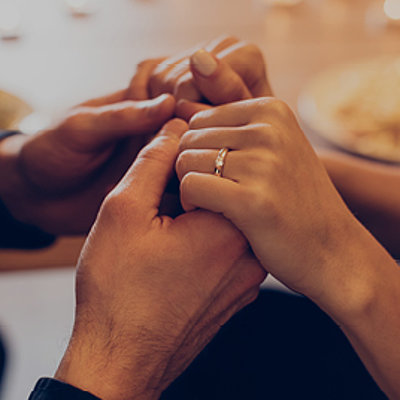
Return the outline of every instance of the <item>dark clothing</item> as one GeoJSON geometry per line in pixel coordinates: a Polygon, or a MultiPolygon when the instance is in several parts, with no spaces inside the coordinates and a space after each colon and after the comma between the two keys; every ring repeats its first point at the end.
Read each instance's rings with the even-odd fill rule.
{"type": "MultiPolygon", "coordinates": [[[[256,400],[260,399],[273,400],[291,400],[295,399],[316,400],[380,400],[387,399],[372,379],[345,337],[335,323],[311,302],[304,297],[273,291],[263,290],[257,301],[235,316],[197,358],[182,376],[177,379],[162,395],[161,400],[256,400]]],[[[33,393],[30,400],[61,400],[65,399],[90,400],[96,398],[89,394],[78,391],[73,392],[69,386],[63,386],[51,381],[45,380],[33,393]]]]}
{"type": "Polygon", "coordinates": [[[46,233],[33,226],[27,225],[15,220],[0,200],[0,249],[35,249],[47,247],[52,244],[55,240],[54,236],[46,233]]]}
{"type": "MultiPolygon", "coordinates": [[[[0,199],[0,248],[7,249],[35,249],[45,247],[53,243],[55,239],[55,237],[41,231],[35,227],[16,221],[10,214],[0,199]]],[[[14,135],[21,134],[20,132],[16,131],[0,130],[0,140],[1,140],[14,135]]]]}
{"type": "Polygon", "coordinates": [[[99,400],[99,398],[87,392],[78,389],[74,387],[56,380],[48,378],[43,378],[39,380],[29,398],[29,400],[95,400],[99,400]]]}
{"type": "Polygon", "coordinates": [[[235,316],[197,358],[183,375],[175,381],[163,395],[162,400],[188,399],[193,400],[218,400],[222,399],[237,400],[249,399],[286,400],[300,399],[313,400],[379,400],[387,398],[381,391],[370,376],[342,332],[332,320],[309,300],[303,297],[274,291],[263,290],[257,301],[235,316]]]}

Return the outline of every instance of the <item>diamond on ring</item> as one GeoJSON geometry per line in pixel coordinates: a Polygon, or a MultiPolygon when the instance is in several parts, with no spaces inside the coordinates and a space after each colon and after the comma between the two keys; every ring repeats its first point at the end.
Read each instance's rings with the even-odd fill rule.
{"type": "Polygon", "coordinates": [[[214,176],[215,175],[219,177],[222,177],[222,174],[224,166],[229,149],[227,148],[222,148],[219,152],[215,162],[214,176]]]}

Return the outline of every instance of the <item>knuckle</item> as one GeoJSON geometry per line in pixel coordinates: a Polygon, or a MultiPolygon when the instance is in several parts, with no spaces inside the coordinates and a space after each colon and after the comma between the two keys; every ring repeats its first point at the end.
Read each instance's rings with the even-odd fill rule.
{"type": "Polygon", "coordinates": [[[263,61],[263,55],[260,48],[255,44],[250,42],[243,41],[242,44],[242,48],[247,54],[249,58],[250,56],[253,61],[255,60],[262,61],[263,61]]]}
{"type": "Polygon", "coordinates": [[[272,108],[278,116],[282,116],[280,117],[286,118],[292,115],[292,112],[289,106],[283,101],[279,99],[275,98],[271,98],[270,103],[270,108],[272,108]]]}
{"type": "Polygon", "coordinates": [[[283,136],[281,132],[276,125],[268,124],[269,123],[260,124],[260,125],[256,134],[257,142],[261,145],[267,147],[271,149],[277,149],[281,147],[283,140],[283,136]]]}
{"type": "Polygon", "coordinates": [[[149,87],[153,95],[162,94],[160,93],[167,92],[171,92],[167,90],[168,85],[166,73],[165,73],[163,64],[159,64],[155,69],[149,79],[149,87]]]}
{"type": "Polygon", "coordinates": [[[100,213],[101,218],[105,218],[109,221],[115,223],[119,221],[124,221],[129,213],[126,210],[135,208],[136,200],[133,198],[128,196],[124,191],[119,189],[115,189],[107,196],[102,205],[100,213]]]}
{"type": "Polygon", "coordinates": [[[245,131],[245,141],[254,145],[259,146],[269,146],[271,143],[271,126],[266,123],[254,123],[248,127],[245,131]]]}
{"type": "MultiPolygon", "coordinates": [[[[274,97],[265,97],[252,100],[252,105],[254,108],[254,114],[257,118],[261,120],[265,120],[266,116],[273,116],[279,119],[284,119],[289,117],[293,115],[293,113],[289,106],[283,101],[274,97]]],[[[267,119],[270,120],[270,118],[267,119]]]]}
{"type": "Polygon", "coordinates": [[[68,130],[86,130],[87,127],[88,129],[88,120],[87,115],[85,112],[85,108],[81,107],[72,111],[62,125],[62,128],[68,130]]]}
{"type": "Polygon", "coordinates": [[[139,162],[140,160],[144,161],[149,160],[162,162],[166,162],[170,157],[170,146],[176,146],[176,139],[168,136],[158,136],[147,146],[139,153],[138,158],[139,162]]]}

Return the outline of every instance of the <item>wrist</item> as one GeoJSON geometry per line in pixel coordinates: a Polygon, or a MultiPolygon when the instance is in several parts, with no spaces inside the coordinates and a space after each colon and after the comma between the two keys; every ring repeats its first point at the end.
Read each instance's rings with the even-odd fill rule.
{"type": "Polygon", "coordinates": [[[74,333],[66,352],[55,375],[56,379],[88,392],[104,400],[157,400],[165,388],[159,389],[157,382],[159,363],[152,363],[150,354],[143,358],[144,351],[141,345],[141,352],[133,351],[135,343],[128,343],[119,335],[113,338],[114,332],[102,338],[98,333],[105,328],[94,329],[88,329],[81,334],[74,333]]]}
{"type": "Polygon", "coordinates": [[[336,321],[341,326],[351,326],[358,323],[367,318],[370,310],[380,292],[385,288],[382,278],[382,268],[386,268],[387,276],[398,273],[398,268],[395,262],[386,251],[356,219],[353,217],[346,233],[337,242],[337,246],[333,246],[325,258],[325,263],[320,269],[322,273],[317,278],[309,287],[312,288],[303,292],[307,296],[336,321]]]}

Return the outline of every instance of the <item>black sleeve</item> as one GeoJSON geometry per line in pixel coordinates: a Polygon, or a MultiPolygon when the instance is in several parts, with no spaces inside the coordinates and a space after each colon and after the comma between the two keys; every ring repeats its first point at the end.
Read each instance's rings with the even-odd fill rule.
{"type": "Polygon", "coordinates": [[[88,392],[84,391],[62,382],[49,378],[41,378],[37,383],[28,400],[102,400],[97,397],[93,395],[88,392]]]}
{"type": "MultiPolygon", "coordinates": [[[[34,249],[46,247],[54,243],[55,237],[46,233],[45,233],[33,226],[27,225],[17,221],[12,217],[5,206],[0,200],[0,248],[7,249],[34,249]]],[[[0,130],[0,140],[21,133],[17,131],[8,131],[0,130]]]]}
{"type": "Polygon", "coordinates": [[[22,223],[14,219],[0,199],[0,248],[5,249],[37,249],[46,247],[52,244],[55,240],[55,236],[48,234],[33,226],[22,223]]]}

